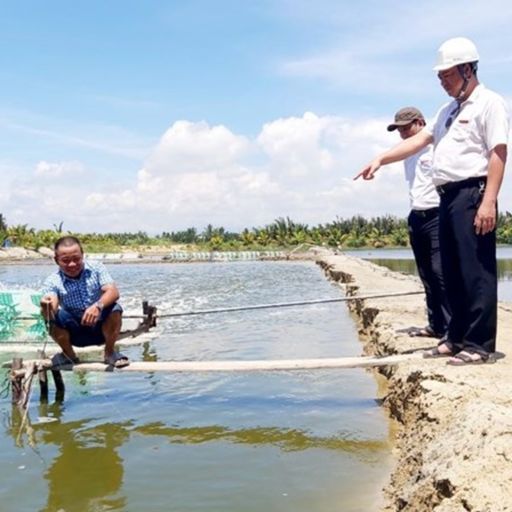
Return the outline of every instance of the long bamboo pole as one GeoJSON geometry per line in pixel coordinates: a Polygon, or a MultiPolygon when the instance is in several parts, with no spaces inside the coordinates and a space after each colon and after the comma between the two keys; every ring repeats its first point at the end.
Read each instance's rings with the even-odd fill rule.
{"type": "MultiPolygon", "coordinates": [[[[423,359],[421,353],[411,353],[381,357],[366,356],[358,357],[324,358],[312,359],[233,361],[229,360],[221,361],[168,361],[146,362],[132,361],[130,365],[121,369],[116,369],[117,373],[134,372],[239,372],[262,371],[281,371],[327,369],[359,368],[397,365],[403,362],[423,359]]],[[[83,362],[73,366],[72,370],[76,372],[89,371],[102,372],[115,370],[113,367],[100,362],[83,362]]],[[[51,369],[51,360],[36,361],[36,362],[51,369]]],[[[24,369],[13,370],[13,374],[24,373],[24,369]]],[[[27,361],[27,365],[31,362],[27,361]]]]}

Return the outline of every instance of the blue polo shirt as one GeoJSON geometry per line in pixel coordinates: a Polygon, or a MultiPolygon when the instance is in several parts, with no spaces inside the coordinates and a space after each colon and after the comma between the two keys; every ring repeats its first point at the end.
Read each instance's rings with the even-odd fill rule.
{"type": "Polygon", "coordinates": [[[79,277],[75,278],[68,277],[60,268],[45,280],[42,290],[42,295],[56,295],[59,300],[59,305],[73,314],[77,316],[81,316],[84,310],[99,300],[102,294],[102,287],[106,285],[115,283],[104,265],[98,262],[93,262],[84,261],[84,268],[79,277]]]}

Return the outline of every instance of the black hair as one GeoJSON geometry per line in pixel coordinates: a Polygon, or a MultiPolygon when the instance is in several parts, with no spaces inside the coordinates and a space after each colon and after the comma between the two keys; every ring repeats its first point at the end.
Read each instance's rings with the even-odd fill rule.
{"type": "Polygon", "coordinates": [[[80,250],[83,254],[83,249],[80,241],[77,237],[68,235],[60,238],[55,242],[54,247],[54,251],[57,252],[60,247],[69,247],[74,245],[78,245],[80,249],[80,250]]]}
{"type": "Polygon", "coordinates": [[[464,71],[464,66],[469,65],[470,67],[471,72],[477,79],[478,61],[474,61],[472,62],[468,62],[461,64],[458,65],[457,68],[459,72],[463,79],[467,79],[466,78],[464,71]]]}

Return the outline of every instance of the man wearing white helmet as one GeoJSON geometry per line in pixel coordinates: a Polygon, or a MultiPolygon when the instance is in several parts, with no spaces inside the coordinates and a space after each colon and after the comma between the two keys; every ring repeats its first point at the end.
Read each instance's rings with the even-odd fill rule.
{"type": "Polygon", "coordinates": [[[447,41],[440,46],[435,70],[445,91],[453,100],[442,107],[429,125],[417,134],[377,157],[358,174],[365,179],[373,179],[375,173],[382,165],[401,160],[417,152],[430,143],[434,143],[433,180],[440,195],[440,247],[446,291],[452,314],[447,335],[436,348],[424,355],[428,357],[452,356],[447,363],[455,365],[480,364],[489,361],[489,355],[495,352],[497,317],[497,285],[496,240],[497,199],[506,163],[509,126],[509,116],[506,104],[502,97],[479,84],[477,75],[478,51],[469,39],[458,37],[447,41]]]}

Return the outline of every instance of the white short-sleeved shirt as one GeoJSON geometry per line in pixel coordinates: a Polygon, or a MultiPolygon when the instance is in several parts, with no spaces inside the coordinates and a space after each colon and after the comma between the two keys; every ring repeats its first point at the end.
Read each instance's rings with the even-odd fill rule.
{"type": "Polygon", "coordinates": [[[432,169],[433,147],[430,145],[412,156],[404,160],[405,177],[409,187],[409,196],[411,209],[416,210],[424,210],[439,207],[440,199],[432,179],[432,169]]]}
{"type": "Polygon", "coordinates": [[[475,177],[486,176],[488,171],[489,154],[492,149],[501,144],[507,144],[509,133],[509,111],[504,99],[499,95],[480,84],[474,90],[468,99],[462,103],[460,112],[447,130],[446,121],[457,106],[457,102],[454,100],[443,106],[436,115],[433,121],[427,125],[426,130],[433,136],[434,144],[433,171],[432,176],[435,185],[441,185],[445,183],[459,181],[475,177]]]}

